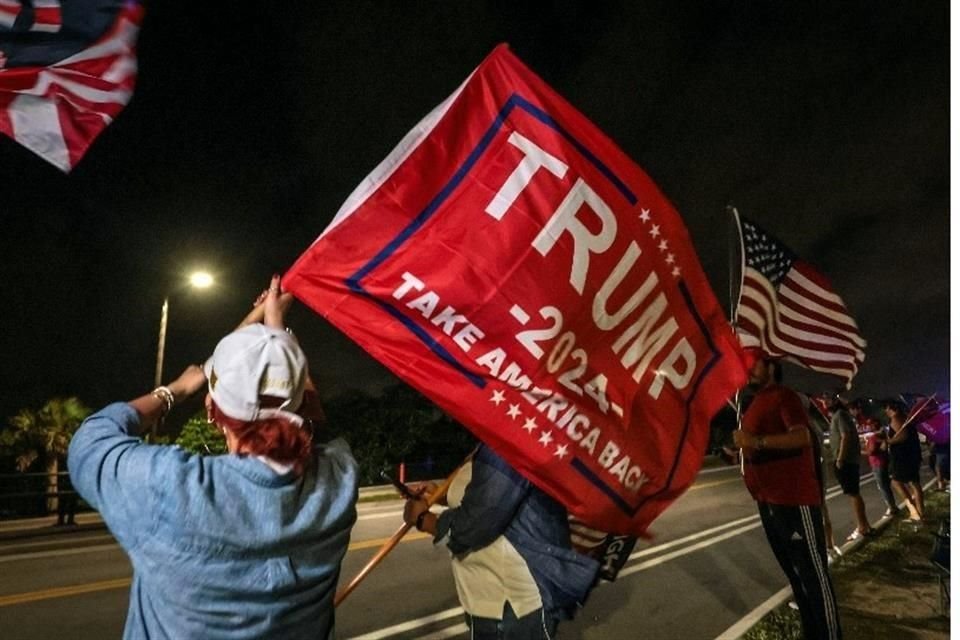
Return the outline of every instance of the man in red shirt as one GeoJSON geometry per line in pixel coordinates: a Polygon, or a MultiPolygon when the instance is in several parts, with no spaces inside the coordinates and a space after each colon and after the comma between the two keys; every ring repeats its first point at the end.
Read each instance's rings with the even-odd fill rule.
{"type": "Polygon", "coordinates": [[[762,356],[754,362],[749,373],[750,384],[756,391],[752,402],[743,417],[740,430],[734,432],[734,443],[743,450],[745,480],[748,490],[757,502],[762,523],[773,553],[790,582],[800,615],[805,639],[832,640],[842,638],[835,597],[828,570],[821,506],[822,501],[812,437],[806,412],[797,394],[781,384],[782,372],[779,362],[762,356]]]}

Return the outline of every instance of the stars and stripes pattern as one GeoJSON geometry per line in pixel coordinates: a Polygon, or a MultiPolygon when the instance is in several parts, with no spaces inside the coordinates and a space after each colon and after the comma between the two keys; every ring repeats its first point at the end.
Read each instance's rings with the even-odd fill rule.
{"type": "Polygon", "coordinates": [[[735,320],[738,336],[743,346],[761,348],[768,356],[783,358],[810,369],[844,378],[848,386],[864,360],[866,343],[843,301],[833,290],[827,279],[775,238],[761,229],[756,224],[737,215],[741,241],[741,285],[735,320]]]}
{"type": "Polygon", "coordinates": [[[19,0],[0,0],[0,26],[12,28],[22,10],[22,6],[19,0]]]}
{"type": "MultiPolygon", "coordinates": [[[[48,66],[0,67],[0,131],[34,152],[63,171],[68,173],[83,156],[96,137],[109,125],[130,100],[136,79],[137,67],[135,44],[143,14],[142,5],[129,1],[120,9],[112,26],[87,48],[48,66]]],[[[59,29],[60,7],[49,2],[40,4],[47,9],[43,23],[51,30],[59,29]]],[[[15,4],[7,0],[1,0],[0,17],[4,16],[3,7],[12,10],[15,4]]]]}
{"type": "Polygon", "coordinates": [[[53,33],[60,31],[62,24],[62,16],[60,0],[33,0],[33,8],[34,16],[31,30],[40,32],[53,33]]]}
{"type": "MultiPolygon", "coordinates": [[[[32,0],[31,15],[32,21],[27,30],[35,32],[54,33],[58,32],[62,26],[61,0],[32,0]]],[[[0,26],[12,29],[20,16],[23,8],[21,0],[0,0],[0,26]]]]}

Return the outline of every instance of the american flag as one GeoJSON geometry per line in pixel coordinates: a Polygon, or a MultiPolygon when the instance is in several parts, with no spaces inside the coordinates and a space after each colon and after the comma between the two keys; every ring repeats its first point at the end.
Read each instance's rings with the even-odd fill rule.
{"type": "Polygon", "coordinates": [[[743,347],[758,347],[771,357],[782,358],[813,370],[844,378],[848,386],[864,360],[866,343],[842,300],[833,290],[827,279],[775,238],[761,229],[756,224],[737,215],[741,241],[741,285],[735,320],[738,335],[743,347]]]}
{"type": "Polygon", "coordinates": [[[18,0],[0,0],[0,131],[65,172],[69,172],[83,156],[93,141],[115,118],[131,98],[137,73],[135,45],[143,13],[142,6],[138,2],[91,1],[61,10],[61,0],[35,0],[31,3],[22,3],[18,0]]]}

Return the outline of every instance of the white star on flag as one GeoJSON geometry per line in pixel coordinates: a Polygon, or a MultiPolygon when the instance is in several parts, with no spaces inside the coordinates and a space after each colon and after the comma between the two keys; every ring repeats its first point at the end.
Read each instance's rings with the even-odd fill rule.
{"type": "Polygon", "coordinates": [[[639,217],[642,221],[646,223],[650,220],[650,213],[649,209],[644,209],[640,210],[642,211],[639,217]]]}
{"type": "Polygon", "coordinates": [[[651,228],[650,232],[649,232],[651,236],[655,238],[659,236],[660,234],[660,229],[659,225],[654,224],[651,228]]]}
{"type": "Polygon", "coordinates": [[[668,253],[666,258],[665,259],[666,263],[668,264],[672,264],[676,261],[675,260],[674,254],[670,253],[668,253]]]}
{"type": "Polygon", "coordinates": [[[528,432],[528,433],[532,433],[537,427],[535,420],[531,418],[526,418],[525,422],[522,428],[528,432]]]}
{"type": "Polygon", "coordinates": [[[538,441],[545,447],[549,445],[553,440],[552,436],[549,431],[541,432],[541,436],[538,441]]]}
{"type": "Polygon", "coordinates": [[[671,272],[674,277],[679,277],[679,276],[681,272],[680,268],[676,265],[671,272]]]}
{"type": "Polygon", "coordinates": [[[519,405],[514,404],[510,404],[507,413],[511,418],[515,420],[521,413],[519,405]]]}
{"type": "Polygon", "coordinates": [[[493,403],[498,406],[506,399],[502,390],[495,390],[490,400],[493,403]]]}
{"type": "Polygon", "coordinates": [[[558,457],[562,460],[568,453],[566,444],[561,445],[557,445],[554,455],[558,457]]]}
{"type": "Polygon", "coordinates": [[[658,249],[662,252],[666,251],[668,247],[668,244],[666,240],[662,239],[658,245],[658,249]]]}

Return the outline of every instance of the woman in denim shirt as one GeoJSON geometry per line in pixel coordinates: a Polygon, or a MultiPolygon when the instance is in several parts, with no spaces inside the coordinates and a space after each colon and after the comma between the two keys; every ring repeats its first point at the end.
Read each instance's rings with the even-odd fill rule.
{"type": "Polygon", "coordinates": [[[404,514],[405,521],[433,534],[435,543],[446,543],[453,556],[452,565],[457,590],[474,640],[536,640],[553,638],[560,620],[570,618],[583,603],[596,581],[599,568],[598,561],[572,550],[567,512],[562,506],[528,481],[488,447],[481,446],[468,464],[459,471],[450,486],[447,496],[449,508],[438,516],[430,512],[424,500],[408,500],[404,514]]]}
{"type": "Polygon", "coordinates": [[[264,323],[245,326],[223,339],[204,369],[190,366],[176,381],[128,403],[114,403],[87,419],[71,441],[68,463],[74,487],[101,515],[131,560],[134,571],[124,637],[177,639],[332,638],[334,629],[333,598],[340,567],[356,517],[356,464],[343,440],[315,447],[303,418],[305,388],[308,384],[306,357],[291,335],[283,330],[283,311],[290,297],[281,298],[276,276],[266,294],[264,323]],[[174,404],[198,392],[206,383],[208,418],[224,431],[230,454],[213,457],[194,456],[176,447],[147,445],[136,435],[167,413],[174,404]]]}

